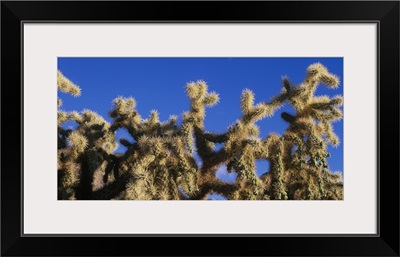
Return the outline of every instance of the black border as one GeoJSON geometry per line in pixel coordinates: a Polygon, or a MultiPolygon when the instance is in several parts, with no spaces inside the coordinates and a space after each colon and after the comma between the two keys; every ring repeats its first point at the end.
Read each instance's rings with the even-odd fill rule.
{"type": "MultiPolygon", "coordinates": [[[[235,256],[386,256],[399,256],[399,30],[399,1],[300,2],[270,2],[264,1],[250,2],[131,2],[127,1],[119,2],[92,1],[82,2],[20,2],[2,1],[1,6],[1,88],[1,173],[1,255],[8,256],[121,256],[125,255],[162,256],[208,256],[212,255],[235,256]],[[379,233],[373,236],[353,235],[310,235],[306,236],[282,235],[265,235],[254,237],[250,235],[240,235],[219,240],[230,235],[185,235],[120,237],[116,235],[111,235],[100,237],[88,235],[77,237],[26,237],[21,235],[21,170],[23,162],[21,143],[22,119],[21,105],[22,59],[21,49],[22,37],[22,24],[26,22],[55,22],[107,22],[111,21],[140,22],[327,22],[357,23],[364,22],[379,24],[378,47],[379,58],[378,79],[378,148],[379,194],[378,209],[379,233]]],[[[110,222],[117,217],[110,217],[110,222]]]]}

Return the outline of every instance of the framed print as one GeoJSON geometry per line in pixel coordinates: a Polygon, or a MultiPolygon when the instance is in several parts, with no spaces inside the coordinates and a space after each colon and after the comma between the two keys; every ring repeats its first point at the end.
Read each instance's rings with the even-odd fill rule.
{"type": "Polygon", "coordinates": [[[399,167],[398,162],[399,72],[399,3],[394,1],[320,2],[134,2],[6,2],[2,4],[2,127],[1,202],[2,255],[71,255],[190,255],[365,256],[399,256],[399,167]],[[147,247],[148,243],[173,243],[177,241],[186,247],[147,247]],[[229,245],[215,243],[223,237],[229,245]]]}

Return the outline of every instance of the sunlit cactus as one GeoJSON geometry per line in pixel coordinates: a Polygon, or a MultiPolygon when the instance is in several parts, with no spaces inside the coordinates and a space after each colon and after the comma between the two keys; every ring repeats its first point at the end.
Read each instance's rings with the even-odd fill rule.
{"type": "MultiPolygon", "coordinates": [[[[186,86],[186,94],[190,101],[189,110],[182,115],[182,122],[178,123],[178,116],[172,115],[168,121],[160,121],[158,111],[153,109],[147,117],[143,118],[136,108],[136,101],[133,97],[125,98],[121,96],[113,100],[113,109],[108,113],[113,122],[108,122],[95,112],[89,110],[67,112],[60,109],[62,105],[61,98],[58,102],[58,199],[95,200],[207,200],[210,194],[216,193],[230,200],[343,200],[343,180],[340,174],[329,171],[329,161],[328,145],[337,146],[340,142],[333,129],[333,122],[342,118],[343,97],[315,96],[316,89],[320,84],[333,89],[338,88],[340,79],[319,62],[308,66],[304,81],[298,85],[293,85],[287,76],[282,78],[282,91],[268,101],[256,103],[254,93],[249,89],[244,89],[240,98],[242,115],[223,133],[218,134],[207,131],[204,124],[207,109],[217,105],[220,100],[216,92],[210,91],[206,81],[189,82],[186,86]],[[270,118],[285,104],[292,105],[294,113],[281,112],[281,118],[288,123],[288,127],[282,135],[273,132],[265,138],[260,138],[260,129],[256,123],[261,120],[270,118]],[[218,168],[225,165],[228,171],[237,174],[235,182],[227,182],[220,179],[216,175],[218,168]],[[120,138],[119,143],[127,148],[124,153],[114,153],[118,145],[115,138],[116,132],[121,129],[127,130],[131,138],[120,138]],[[270,169],[259,177],[256,171],[256,160],[268,160],[270,169]],[[75,122],[76,128],[64,129],[63,124],[68,121],[75,122]],[[219,144],[223,147],[216,148],[215,144],[219,144]]],[[[58,89],[74,96],[80,96],[80,88],[58,71],[58,89]]]]}

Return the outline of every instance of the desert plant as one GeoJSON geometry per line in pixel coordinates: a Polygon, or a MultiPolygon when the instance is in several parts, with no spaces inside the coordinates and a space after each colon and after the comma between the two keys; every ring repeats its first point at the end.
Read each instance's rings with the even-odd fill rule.
{"type": "MultiPolygon", "coordinates": [[[[186,86],[186,94],[190,101],[190,109],[183,114],[183,121],[178,125],[178,117],[173,115],[168,121],[160,122],[157,110],[152,111],[148,118],[142,118],[136,108],[136,99],[119,97],[113,100],[113,109],[108,113],[113,120],[111,124],[93,111],[67,112],[60,110],[62,100],[58,99],[58,199],[118,199],[141,200],[205,200],[212,193],[217,193],[231,200],[262,200],[325,199],[336,200],[343,199],[343,180],[340,174],[329,171],[327,145],[339,145],[339,139],[333,131],[333,122],[342,118],[343,97],[314,96],[317,87],[320,83],[332,89],[339,86],[339,78],[331,73],[319,62],[308,67],[304,81],[298,85],[292,85],[287,76],[282,79],[282,91],[268,101],[255,104],[253,91],[245,88],[240,96],[242,116],[223,133],[218,134],[207,131],[204,124],[206,110],[219,102],[219,95],[209,90],[205,81],[189,82],[186,86]],[[265,138],[259,136],[260,128],[255,124],[260,120],[270,117],[285,104],[290,104],[295,112],[291,114],[284,112],[280,115],[289,125],[286,131],[281,135],[273,133],[265,138]],[[118,129],[126,129],[133,139],[120,139],[120,143],[128,149],[122,154],[113,153],[117,145],[115,134],[118,129]],[[231,183],[217,179],[216,172],[221,165],[226,165],[228,172],[233,172],[237,174],[235,182],[231,183]],[[270,170],[258,177],[255,164],[257,160],[267,160],[270,164],[270,170]],[[75,129],[63,129],[62,124],[71,119],[78,125],[75,129]],[[218,151],[214,144],[223,144],[218,151]],[[200,163],[194,156],[200,157],[200,163]]],[[[80,95],[80,89],[58,71],[58,89],[76,96],[80,95]]]]}

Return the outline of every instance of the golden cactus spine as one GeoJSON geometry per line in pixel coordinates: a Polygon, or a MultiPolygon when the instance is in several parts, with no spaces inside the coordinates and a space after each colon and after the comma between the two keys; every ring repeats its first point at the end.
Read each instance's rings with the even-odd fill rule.
{"type": "MultiPolygon", "coordinates": [[[[333,123],[342,118],[343,97],[339,96],[332,97],[315,95],[316,89],[320,84],[333,89],[339,86],[339,78],[318,62],[308,67],[304,81],[298,85],[293,85],[287,77],[282,78],[282,91],[267,101],[255,103],[254,93],[249,89],[244,89],[240,99],[242,114],[235,123],[228,127],[224,133],[217,134],[207,131],[204,124],[206,110],[216,105],[220,101],[218,93],[209,90],[206,81],[189,82],[186,86],[186,94],[190,101],[189,110],[183,114],[183,121],[178,125],[178,116],[172,115],[169,120],[163,122],[159,120],[158,112],[154,109],[147,118],[142,118],[136,108],[136,99],[119,97],[113,101],[114,108],[108,113],[113,120],[110,124],[94,111],[66,112],[61,110],[62,102],[58,100],[58,147],[59,199],[116,199],[139,200],[203,200],[213,193],[217,193],[231,200],[315,200],[343,200],[343,180],[339,174],[329,171],[327,148],[329,144],[335,146],[339,145],[339,139],[333,129],[333,123]],[[289,125],[282,135],[273,133],[265,138],[259,138],[260,128],[255,124],[260,120],[272,117],[283,104],[291,104],[295,113],[282,112],[281,116],[289,125]],[[126,153],[119,154],[113,153],[116,147],[115,132],[120,129],[126,129],[132,139],[121,139],[119,143],[127,147],[126,153]],[[216,171],[225,164],[228,171],[238,174],[235,182],[230,183],[217,178],[216,171]],[[256,172],[256,160],[267,160],[270,164],[270,169],[259,177],[256,172]],[[77,124],[76,129],[63,129],[62,124],[71,119],[77,124]],[[218,150],[214,144],[223,144],[218,150]],[[194,156],[200,157],[200,163],[194,156]]],[[[80,95],[80,89],[58,71],[58,89],[76,96],[80,95]]]]}

